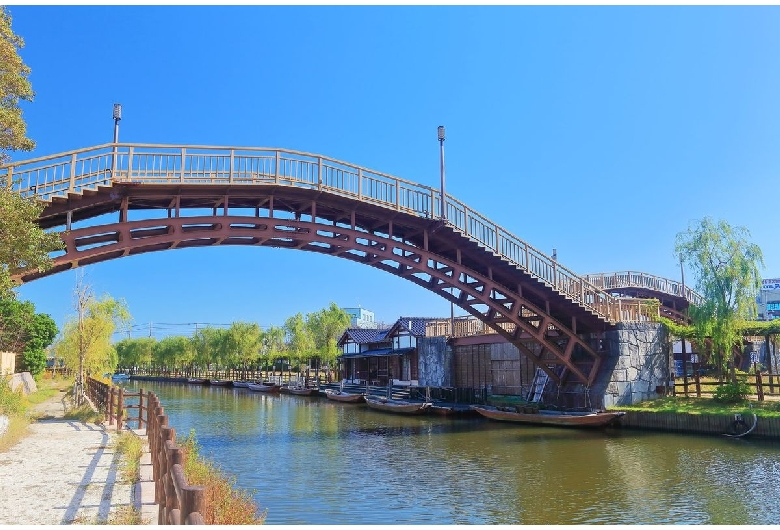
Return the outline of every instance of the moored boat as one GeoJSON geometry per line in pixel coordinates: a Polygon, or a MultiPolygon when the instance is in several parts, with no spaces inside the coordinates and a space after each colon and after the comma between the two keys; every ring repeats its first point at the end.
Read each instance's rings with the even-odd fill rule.
{"type": "Polygon", "coordinates": [[[540,410],[533,413],[504,410],[495,407],[479,405],[473,405],[472,408],[481,415],[492,420],[527,424],[544,425],[567,427],[594,428],[607,426],[625,414],[621,411],[611,412],[565,412],[540,410]]]}
{"type": "Polygon", "coordinates": [[[254,391],[259,392],[274,393],[278,393],[280,389],[280,385],[262,383],[258,384],[253,383],[249,383],[247,386],[248,389],[254,391]]]}
{"type": "Polygon", "coordinates": [[[210,379],[209,381],[212,386],[229,386],[232,382],[228,380],[210,379]]]}
{"type": "Polygon", "coordinates": [[[232,383],[233,387],[246,388],[250,382],[248,381],[233,381],[232,383]]]}
{"type": "Polygon", "coordinates": [[[190,384],[199,384],[201,385],[206,384],[207,379],[201,378],[188,378],[187,381],[190,384]]]}
{"type": "Polygon", "coordinates": [[[336,401],[348,403],[360,403],[364,402],[364,396],[363,394],[343,392],[344,391],[330,389],[326,389],[325,392],[327,398],[336,401]]]}
{"type": "Polygon", "coordinates": [[[311,395],[316,395],[318,392],[316,388],[310,388],[299,386],[291,386],[287,388],[290,394],[310,396],[311,395]]]}
{"type": "Polygon", "coordinates": [[[131,377],[127,374],[121,373],[116,373],[111,376],[112,381],[115,382],[120,382],[129,381],[131,377]]]}
{"type": "Polygon", "coordinates": [[[425,413],[431,406],[431,402],[417,402],[398,400],[387,399],[387,398],[365,395],[364,398],[366,404],[371,408],[377,410],[402,414],[408,414],[412,415],[425,413]]]}

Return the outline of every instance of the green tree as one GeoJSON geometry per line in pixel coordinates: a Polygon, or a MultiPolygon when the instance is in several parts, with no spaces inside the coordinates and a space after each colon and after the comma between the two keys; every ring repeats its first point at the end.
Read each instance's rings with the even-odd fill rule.
{"type": "Polygon", "coordinates": [[[190,339],[194,353],[192,362],[195,366],[206,368],[210,365],[222,365],[229,356],[228,350],[227,335],[225,330],[211,326],[207,326],[196,331],[190,339]]]}
{"type": "Polygon", "coordinates": [[[256,362],[259,356],[260,343],[262,332],[258,323],[240,322],[233,322],[226,332],[227,348],[230,352],[232,364],[238,366],[244,371],[256,362]]]}
{"type": "Polygon", "coordinates": [[[288,318],[285,322],[284,327],[287,337],[287,349],[292,365],[299,371],[302,363],[312,357],[314,353],[315,345],[314,338],[308,325],[302,313],[298,313],[288,318]]]}
{"type": "Polygon", "coordinates": [[[6,163],[9,159],[8,151],[30,151],[35,148],[35,143],[26,136],[26,124],[22,116],[22,110],[19,105],[20,101],[32,101],[35,95],[29,80],[30,68],[24,64],[19,54],[19,50],[24,47],[24,40],[19,36],[15,35],[11,27],[12,19],[10,14],[5,6],[0,6],[0,66],[0,131],[0,164],[6,163]]]}
{"type": "Polygon", "coordinates": [[[154,348],[157,341],[152,337],[142,337],[138,338],[129,338],[121,340],[114,345],[117,352],[118,366],[123,367],[147,366],[152,363],[154,348]]]}
{"type": "Polygon", "coordinates": [[[179,336],[169,336],[162,339],[154,345],[154,357],[156,362],[159,366],[170,367],[190,365],[193,361],[195,353],[192,342],[187,337],[179,336]]]}
{"type": "Polygon", "coordinates": [[[43,204],[33,199],[22,198],[19,194],[0,184],[0,296],[6,297],[13,296],[13,286],[12,275],[25,271],[45,270],[50,268],[52,262],[48,253],[64,248],[58,233],[43,231],[36,222],[43,209],[43,204]]]}
{"type": "Polygon", "coordinates": [[[263,332],[260,338],[259,357],[266,366],[274,362],[287,356],[287,349],[285,341],[285,332],[284,328],[276,326],[271,326],[263,332]]]}
{"type": "Polygon", "coordinates": [[[307,324],[313,336],[315,349],[321,360],[330,366],[335,363],[336,358],[340,352],[337,345],[337,341],[349,325],[350,321],[350,317],[344,310],[340,308],[332,301],[327,308],[307,315],[307,324]]]}
{"type": "Polygon", "coordinates": [[[131,318],[125,302],[121,300],[117,300],[106,294],[98,300],[89,287],[83,284],[83,278],[79,278],[75,294],[75,306],[77,314],[66,321],[60,336],[54,345],[55,355],[63,359],[66,365],[77,372],[77,403],[81,404],[84,376],[92,374],[101,374],[115,371],[117,364],[117,353],[111,341],[114,331],[119,327],[123,327],[131,318]]]}
{"type": "Polygon", "coordinates": [[[755,300],[761,286],[761,276],[758,268],[764,265],[761,249],[749,240],[749,231],[742,227],[732,227],[726,222],[721,220],[716,222],[708,217],[677,235],[676,251],[684,262],[692,269],[696,278],[696,288],[704,298],[703,305],[690,307],[690,311],[697,340],[701,345],[710,341],[712,348],[712,362],[723,372],[731,364],[731,376],[734,381],[733,347],[741,343],[742,338],[738,325],[746,320],[756,319],[757,309],[755,300]]]}
{"type": "Polygon", "coordinates": [[[45,371],[46,367],[46,349],[54,340],[58,332],[57,326],[53,319],[47,314],[36,313],[33,317],[28,326],[27,333],[28,337],[22,355],[22,360],[23,364],[22,369],[29,372],[36,377],[45,371]]]}
{"type": "MultiPolygon", "coordinates": [[[[51,266],[49,253],[63,248],[58,234],[43,231],[36,223],[44,205],[33,198],[23,198],[11,189],[11,182],[0,182],[0,296],[9,296],[13,287],[12,276],[22,271],[45,270],[51,266]]],[[[5,6],[0,6],[0,165],[7,163],[10,158],[8,151],[31,151],[34,147],[34,142],[26,137],[26,126],[19,105],[20,101],[32,101],[34,95],[28,79],[30,70],[22,61],[18,52],[24,45],[23,39],[12,32],[11,17],[5,6]]]]}
{"type": "Polygon", "coordinates": [[[30,301],[22,302],[10,297],[0,298],[0,351],[9,351],[22,354],[22,365],[17,368],[29,372],[36,377],[45,370],[46,362],[46,348],[51,344],[58,332],[56,324],[49,315],[36,313],[34,305],[30,301]]]}

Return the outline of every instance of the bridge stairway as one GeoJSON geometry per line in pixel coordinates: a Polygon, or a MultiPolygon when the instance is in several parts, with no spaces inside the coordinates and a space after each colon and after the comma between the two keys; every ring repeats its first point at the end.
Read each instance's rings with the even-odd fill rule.
{"type": "Polygon", "coordinates": [[[538,403],[541,399],[546,385],[549,380],[548,374],[539,368],[537,368],[534,376],[533,381],[528,393],[526,400],[530,402],[538,403]]]}
{"type": "MultiPolygon", "coordinates": [[[[594,308],[588,305],[583,303],[564,291],[559,290],[555,285],[535,274],[532,271],[517,264],[505,255],[489,247],[479,240],[469,236],[459,228],[449,224],[446,226],[465,243],[478,247],[480,251],[490,254],[504,264],[520,272],[533,280],[539,285],[548,290],[552,291],[593,316],[603,321],[609,322],[609,317],[601,313],[594,308]]],[[[604,292],[605,296],[612,296],[604,292]]],[[[580,276],[576,276],[584,281],[580,276]]]]}

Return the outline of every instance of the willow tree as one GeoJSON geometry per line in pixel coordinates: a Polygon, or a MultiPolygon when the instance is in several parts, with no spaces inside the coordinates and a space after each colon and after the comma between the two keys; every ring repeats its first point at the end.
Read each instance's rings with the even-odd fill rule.
{"type": "Polygon", "coordinates": [[[212,365],[223,365],[228,356],[227,334],[225,330],[211,326],[208,326],[197,329],[190,339],[194,350],[194,354],[191,365],[197,366],[198,368],[207,369],[212,365]]]}
{"type": "Polygon", "coordinates": [[[267,329],[263,331],[260,338],[259,351],[259,358],[264,364],[264,370],[269,365],[280,359],[284,358],[287,354],[287,347],[285,341],[285,332],[284,328],[272,325],[267,329]]]}
{"type": "Polygon", "coordinates": [[[152,364],[154,348],[157,341],[152,337],[141,337],[139,338],[130,338],[124,339],[116,343],[115,346],[119,366],[132,369],[139,367],[148,366],[152,364]]]}
{"type": "Polygon", "coordinates": [[[291,361],[294,361],[297,369],[300,373],[300,368],[304,361],[312,357],[315,347],[314,339],[306,320],[301,312],[286,319],[284,327],[287,337],[287,348],[291,361]]]}
{"type": "Polygon", "coordinates": [[[755,320],[757,313],[756,297],[761,287],[761,276],[759,270],[764,264],[761,249],[749,240],[749,231],[743,227],[733,227],[723,220],[715,221],[707,217],[695,225],[689,226],[688,230],[677,234],[676,251],[693,272],[696,279],[696,288],[705,300],[700,306],[691,306],[690,310],[696,339],[701,344],[710,343],[712,348],[712,361],[723,374],[727,367],[731,366],[731,379],[735,380],[733,348],[743,342],[739,324],[747,320],[755,320]]]}
{"type": "Polygon", "coordinates": [[[240,322],[233,322],[226,332],[227,347],[230,353],[230,358],[233,364],[241,367],[242,373],[242,377],[246,377],[246,372],[248,367],[255,364],[259,356],[260,343],[262,331],[257,323],[240,322]]]}
{"type": "Polygon", "coordinates": [[[75,294],[76,315],[68,319],[64,325],[61,335],[54,345],[55,356],[62,358],[67,366],[78,373],[76,379],[78,390],[76,398],[80,405],[83,389],[83,382],[86,375],[112,372],[116,369],[118,362],[117,354],[111,340],[117,328],[129,322],[131,317],[124,301],[115,299],[108,295],[97,298],[89,287],[84,285],[80,278],[75,294]]]}
{"type": "Polygon", "coordinates": [[[334,364],[337,357],[340,352],[337,344],[338,340],[349,325],[350,321],[350,317],[346,312],[333,302],[327,308],[307,315],[307,324],[313,336],[315,349],[321,360],[330,367],[334,364]]]}
{"type": "MultiPolygon", "coordinates": [[[[5,180],[0,183],[0,296],[13,296],[11,275],[21,271],[48,269],[52,265],[48,253],[62,249],[62,242],[57,234],[43,231],[36,222],[43,208],[43,204],[33,198],[24,198],[12,190],[12,182],[5,180]]],[[[12,32],[11,17],[5,6],[0,6],[0,167],[10,160],[9,152],[33,150],[35,143],[27,137],[26,124],[22,116],[21,101],[32,101],[34,96],[29,79],[30,69],[22,61],[18,51],[25,45],[23,39],[12,32]]]]}

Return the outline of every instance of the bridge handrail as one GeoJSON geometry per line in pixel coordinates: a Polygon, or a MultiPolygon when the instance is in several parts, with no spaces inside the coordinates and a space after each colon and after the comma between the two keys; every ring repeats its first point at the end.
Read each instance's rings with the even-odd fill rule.
{"type": "Polygon", "coordinates": [[[700,305],[704,302],[702,295],[678,281],[638,271],[621,271],[617,272],[610,272],[594,273],[583,275],[585,279],[605,291],[621,288],[641,288],[674,296],[684,298],[693,305],[700,305]]]}
{"type": "MultiPolygon", "coordinates": [[[[431,219],[441,219],[441,196],[439,190],[397,177],[324,156],[300,151],[274,148],[126,143],[108,143],[0,166],[0,179],[24,196],[35,196],[44,201],[115,182],[247,184],[259,183],[311,188],[353,198],[393,210],[431,219]]],[[[448,225],[496,255],[609,321],[620,321],[621,306],[616,298],[448,194],[445,208],[448,225]]]]}

